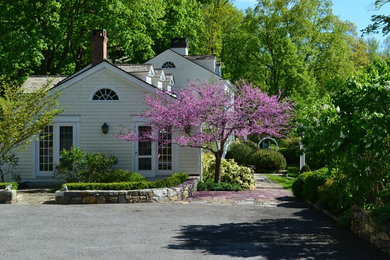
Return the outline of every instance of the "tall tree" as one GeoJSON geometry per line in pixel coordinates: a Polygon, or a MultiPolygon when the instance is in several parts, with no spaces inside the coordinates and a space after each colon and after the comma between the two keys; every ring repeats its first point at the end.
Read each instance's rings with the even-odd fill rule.
{"type": "Polygon", "coordinates": [[[195,0],[164,0],[164,16],[159,20],[163,23],[163,27],[160,32],[151,36],[154,41],[153,47],[155,52],[159,53],[169,48],[170,40],[177,37],[188,38],[189,42],[189,51],[196,54],[201,52],[200,39],[204,37],[204,32],[205,28],[204,23],[204,18],[202,12],[202,4],[195,0]]]}
{"type": "Polygon", "coordinates": [[[272,93],[276,93],[279,89],[283,89],[283,95],[292,96],[307,96],[314,92],[314,87],[320,90],[326,87],[327,80],[336,75],[347,75],[355,68],[350,58],[352,53],[348,42],[347,34],[349,27],[332,14],[330,1],[326,0],[260,0],[254,9],[248,9],[241,27],[224,38],[223,60],[227,68],[227,75],[234,80],[243,77],[267,89],[272,93]]]}
{"type": "MultiPolygon", "coordinates": [[[[363,32],[368,33],[375,33],[380,31],[381,30],[383,35],[387,35],[390,31],[390,16],[386,15],[373,15],[371,19],[373,23],[366,27],[363,31],[363,32]]],[[[375,0],[375,4],[374,2],[376,8],[379,9],[390,2],[390,0],[375,0]]]]}
{"type": "Polygon", "coordinates": [[[163,25],[160,19],[164,15],[163,0],[142,0],[138,1],[124,0],[91,1],[85,0],[41,0],[35,1],[21,0],[19,1],[0,1],[0,30],[3,34],[0,38],[0,75],[17,78],[23,75],[32,73],[39,74],[68,74],[78,70],[90,62],[90,34],[93,29],[104,28],[108,30],[110,39],[109,46],[113,53],[119,52],[120,56],[125,56],[134,61],[142,61],[150,57],[154,54],[152,47],[153,41],[150,35],[157,34],[163,25]]]}
{"type": "Polygon", "coordinates": [[[221,57],[222,45],[224,35],[234,30],[239,26],[242,21],[243,17],[243,13],[235,8],[229,0],[210,0],[209,3],[204,6],[203,11],[205,26],[205,35],[202,40],[202,49],[203,53],[211,53],[216,54],[219,59],[221,57]]]}

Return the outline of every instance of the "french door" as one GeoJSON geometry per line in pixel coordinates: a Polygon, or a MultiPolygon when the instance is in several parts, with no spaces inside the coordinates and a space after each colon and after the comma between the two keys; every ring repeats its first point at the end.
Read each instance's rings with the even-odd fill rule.
{"type": "MultiPolygon", "coordinates": [[[[163,175],[170,174],[174,170],[173,157],[173,146],[170,142],[172,138],[172,133],[169,131],[167,131],[159,134],[161,139],[165,139],[167,144],[163,145],[159,143],[155,142],[147,141],[135,141],[135,171],[136,171],[147,177],[153,177],[157,175],[163,175]]],[[[136,129],[138,137],[139,136],[146,132],[151,132],[152,130],[151,126],[147,126],[140,124],[136,124],[136,129]]]]}
{"type": "MultiPolygon", "coordinates": [[[[155,152],[156,148],[156,144],[150,141],[136,141],[135,150],[135,165],[136,171],[147,177],[151,177],[155,176],[156,166],[156,157],[155,152]]],[[[137,123],[136,128],[137,134],[138,136],[151,131],[151,126],[146,126],[138,124],[137,123]]]]}
{"type": "Polygon", "coordinates": [[[45,177],[52,176],[54,171],[55,165],[59,163],[61,158],[59,153],[63,150],[70,150],[72,146],[76,146],[76,125],[73,123],[57,123],[57,124],[46,126],[41,133],[39,137],[39,141],[37,143],[36,164],[36,175],[38,176],[45,177]]]}

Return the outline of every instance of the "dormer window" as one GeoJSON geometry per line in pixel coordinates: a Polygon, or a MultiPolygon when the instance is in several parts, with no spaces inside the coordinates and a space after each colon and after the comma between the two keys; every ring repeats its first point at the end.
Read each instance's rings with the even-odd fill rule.
{"type": "Polygon", "coordinates": [[[114,90],[107,88],[102,88],[95,92],[95,93],[92,98],[92,100],[97,101],[115,101],[119,100],[119,96],[118,95],[114,90]]]}
{"type": "Polygon", "coordinates": [[[162,66],[162,68],[176,68],[175,64],[172,62],[170,61],[165,62],[162,66]]]}

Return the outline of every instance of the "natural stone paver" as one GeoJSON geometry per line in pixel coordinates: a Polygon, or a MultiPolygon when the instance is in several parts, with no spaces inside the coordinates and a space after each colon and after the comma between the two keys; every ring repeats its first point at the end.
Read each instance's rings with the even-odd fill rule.
{"type": "Polygon", "coordinates": [[[54,204],[54,193],[52,193],[50,189],[22,189],[17,191],[17,203],[15,204],[54,204]]]}
{"type": "Polygon", "coordinates": [[[256,184],[256,189],[252,190],[236,191],[197,191],[192,197],[185,200],[192,204],[214,204],[237,205],[251,205],[271,207],[275,207],[283,202],[282,198],[288,198],[292,196],[291,191],[285,189],[280,185],[276,183],[271,180],[265,175],[256,173],[254,177],[256,184]]]}

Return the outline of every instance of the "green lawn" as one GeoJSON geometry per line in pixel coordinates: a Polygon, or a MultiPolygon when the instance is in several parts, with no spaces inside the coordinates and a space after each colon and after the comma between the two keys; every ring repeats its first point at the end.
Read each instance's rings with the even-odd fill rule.
{"type": "Polygon", "coordinates": [[[288,189],[291,190],[292,184],[297,176],[298,176],[298,173],[290,173],[289,171],[288,176],[289,177],[285,177],[280,175],[269,174],[265,174],[268,178],[277,183],[278,183],[283,186],[283,187],[288,189]]]}

